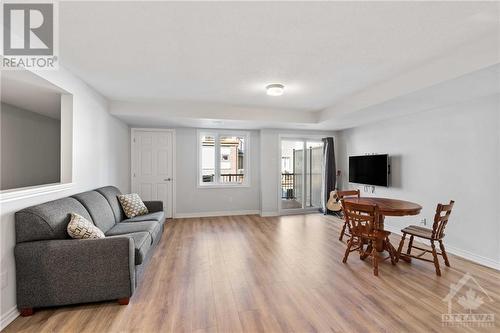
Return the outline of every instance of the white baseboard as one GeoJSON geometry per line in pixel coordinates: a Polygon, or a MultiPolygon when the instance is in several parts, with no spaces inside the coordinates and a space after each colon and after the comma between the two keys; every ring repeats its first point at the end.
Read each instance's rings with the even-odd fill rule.
{"type": "Polygon", "coordinates": [[[463,258],[479,264],[484,266],[498,270],[500,270],[500,262],[498,262],[489,258],[472,253],[468,251],[462,250],[453,246],[447,245],[446,246],[446,251],[453,254],[463,258]]]}
{"type": "Polygon", "coordinates": [[[265,211],[267,212],[260,212],[260,216],[263,217],[269,217],[278,216],[280,215],[279,212],[275,211],[277,212],[269,211],[265,211]]]}
{"type": "Polygon", "coordinates": [[[209,217],[226,216],[247,215],[253,215],[260,214],[260,210],[243,210],[239,211],[220,211],[210,212],[188,213],[177,213],[175,214],[175,218],[190,218],[209,217]]]}
{"type": "Polygon", "coordinates": [[[12,308],[0,317],[0,331],[7,327],[10,323],[16,319],[20,314],[16,306],[15,306],[12,308]]]}
{"type": "MultiPolygon", "coordinates": [[[[448,252],[455,255],[473,262],[493,269],[500,270],[500,262],[493,260],[493,259],[478,255],[468,251],[457,248],[448,244],[445,244],[446,250],[448,252]]],[[[399,228],[385,224],[385,229],[393,233],[401,236],[402,234],[399,228]]]]}

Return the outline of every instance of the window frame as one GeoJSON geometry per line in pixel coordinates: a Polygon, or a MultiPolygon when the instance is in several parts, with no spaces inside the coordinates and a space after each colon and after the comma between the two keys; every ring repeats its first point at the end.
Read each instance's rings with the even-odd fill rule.
{"type": "Polygon", "coordinates": [[[250,187],[250,132],[246,131],[232,130],[202,129],[197,129],[197,188],[227,188],[250,187]],[[244,171],[244,178],[242,183],[220,183],[220,142],[219,138],[222,136],[234,136],[243,137],[245,141],[244,162],[243,161],[244,171]],[[204,136],[210,136],[214,137],[214,175],[215,181],[210,183],[203,183],[202,168],[202,147],[201,138],[204,136]]]}

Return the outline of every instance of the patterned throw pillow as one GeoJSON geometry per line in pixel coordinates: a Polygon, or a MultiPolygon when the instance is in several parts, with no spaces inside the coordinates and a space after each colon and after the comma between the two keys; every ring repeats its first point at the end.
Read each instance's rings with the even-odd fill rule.
{"type": "Polygon", "coordinates": [[[75,213],[71,213],[71,219],[67,227],[67,231],[70,237],[77,239],[86,239],[105,238],[104,233],[98,228],[94,224],[83,217],[75,213]]]}
{"type": "Polygon", "coordinates": [[[148,210],[147,208],[137,193],[133,193],[131,194],[119,195],[118,198],[120,202],[125,214],[128,218],[132,218],[138,216],[148,214],[148,210]]]}

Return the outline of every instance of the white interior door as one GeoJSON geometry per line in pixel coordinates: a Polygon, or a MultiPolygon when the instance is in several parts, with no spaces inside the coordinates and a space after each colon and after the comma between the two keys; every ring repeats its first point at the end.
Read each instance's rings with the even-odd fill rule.
{"type": "Polygon", "coordinates": [[[173,177],[173,131],[167,130],[140,130],[132,129],[132,137],[132,192],[138,193],[143,200],[162,200],[167,219],[173,217],[173,177]]]}

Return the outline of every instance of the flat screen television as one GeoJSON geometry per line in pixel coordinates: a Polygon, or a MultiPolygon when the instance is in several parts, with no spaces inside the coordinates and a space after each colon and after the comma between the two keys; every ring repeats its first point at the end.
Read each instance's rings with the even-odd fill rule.
{"type": "Polygon", "coordinates": [[[349,159],[349,182],[353,183],[387,187],[388,183],[389,167],[387,154],[381,154],[377,155],[372,155],[350,156],[349,159]]]}

